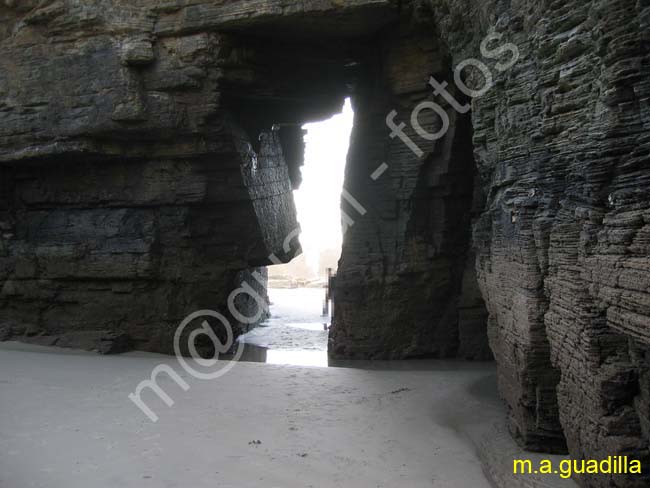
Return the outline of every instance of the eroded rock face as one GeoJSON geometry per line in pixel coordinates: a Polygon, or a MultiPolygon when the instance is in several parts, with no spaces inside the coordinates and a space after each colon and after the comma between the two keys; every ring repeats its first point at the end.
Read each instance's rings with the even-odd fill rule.
{"type": "MultiPolygon", "coordinates": [[[[75,2],[56,2],[33,9],[1,7],[6,20],[0,60],[0,147],[2,194],[0,202],[0,267],[2,320],[8,335],[48,344],[77,345],[106,352],[99,339],[116,336],[116,341],[144,350],[171,352],[174,329],[192,311],[212,308],[228,315],[237,334],[250,325],[237,320],[226,307],[229,294],[245,282],[258,286],[248,271],[276,260],[285,261],[296,255],[297,245],[284,246],[285,237],[297,228],[289,167],[283,148],[293,155],[292,166],[298,166],[295,146],[302,147],[302,135],[289,128],[272,131],[270,124],[248,133],[246,114],[236,117],[220,106],[228,102],[228,78],[247,70],[245,53],[227,36],[204,32],[153,40],[154,14],[146,8],[120,10],[125,5],[81,5],[75,2]],[[230,67],[229,76],[223,76],[224,65],[230,67]]],[[[255,316],[244,295],[238,298],[246,316],[255,316]]]]}
{"type": "MultiPolygon", "coordinates": [[[[499,387],[509,407],[512,434],[528,449],[557,452],[566,449],[576,458],[603,458],[615,452],[648,462],[647,332],[650,328],[648,222],[648,6],[626,2],[550,2],[509,6],[467,2],[420,2],[411,22],[427,22],[439,37],[437,56],[425,56],[425,61],[411,61],[427,45],[412,36],[399,59],[406,60],[397,79],[406,84],[413,72],[423,84],[430,73],[451,83],[448,68],[437,72],[435,63],[447,49],[450,67],[469,57],[482,59],[478,45],[491,28],[518,47],[520,58],[516,65],[502,74],[493,68],[494,88],[472,103],[473,142],[484,206],[472,229],[479,284],[489,312],[489,339],[499,367],[499,387]]],[[[407,224],[418,220],[417,171],[435,158],[438,172],[446,168],[443,147],[459,134],[454,116],[448,137],[416,163],[403,144],[365,142],[375,158],[358,177],[355,163],[368,157],[365,148],[351,155],[348,182],[363,178],[383,159],[400,179],[366,198],[386,213],[372,224],[360,219],[346,239],[339,279],[339,303],[333,336],[335,353],[375,356],[409,354],[408,338],[433,355],[455,340],[447,320],[430,312],[442,312],[431,291],[437,280],[444,283],[444,271],[418,282],[417,273],[400,277],[400,270],[414,270],[405,241],[418,237],[407,224]],[[448,334],[426,341],[440,326],[448,334]],[[393,225],[405,226],[382,242],[393,225]],[[427,319],[413,326],[413,318],[429,313],[427,319]],[[407,298],[422,294],[415,307],[407,298]],[[344,293],[359,293],[349,300],[344,293]]],[[[645,486],[648,478],[598,475],[579,479],[586,486],[645,486]]],[[[409,122],[409,111],[428,96],[414,82],[413,96],[401,114],[398,101],[391,99],[401,121],[409,122]]],[[[396,94],[388,74],[381,79],[388,99],[396,94]]],[[[440,219],[422,233],[433,237],[445,219],[440,219]]],[[[388,51],[398,49],[398,40],[385,34],[388,51]]],[[[423,262],[429,267],[440,255],[433,250],[423,262]]],[[[411,23],[400,39],[415,34],[411,23]]],[[[391,67],[391,55],[383,57],[383,66],[391,67]]],[[[362,196],[369,183],[356,185],[362,196]]],[[[387,114],[391,107],[384,105],[379,112],[387,114]]],[[[353,150],[364,143],[353,139],[353,150]]],[[[365,133],[358,122],[356,133],[365,133]]]]}
{"type": "MultiPolygon", "coordinates": [[[[434,142],[423,140],[411,127],[404,130],[422,153],[420,157],[398,137],[390,138],[385,118],[391,112],[395,124],[411,121],[411,114],[418,102],[431,99],[432,88],[427,83],[432,73],[442,81],[453,79],[450,54],[438,37],[429,18],[406,19],[383,32],[377,51],[364,64],[368,69],[354,99],[357,116],[351,143],[345,187],[350,196],[342,199],[348,227],[336,282],[335,315],[330,341],[330,354],[336,357],[370,358],[457,357],[486,360],[492,356],[487,347],[484,306],[476,285],[475,273],[464,271],[471,258],[470,233],[475,193],[475,164],[471,148],[472,132],[470,114],[450,113],[449,129],[445,138],[434,142]]],[[[421,112],[420,123],[430,134],[441,130],[441,120],[430,110],[421,112]]]]}
{"type": "MultiPolygon", "coordinates": [[[[577,459],[622,454],[647,461],[650,430],[650,183],[649,77],[650,5],[627,0],[523,1],[434,0],[248,1],[3,2],[0,11],[0,339],[16,334],[75,346],[84,338],[99,349],[130,344],[149,350],[169,350],[174,328],[186,314],[205,307],[226,312],[227,297],[256,267],[290,259],[298,250],[295,240],[284,243],[296,226],[291,189],[298,185],[303,146],[300,124],[334,114],[349,94],[356,110],[343,202],[347,227],[336,292],[336,315],[331,334],[331,355],[349,357],[496,357],[500,390],[508,406],[512,434],[527,449],[570,452],[577,459]],[[471,111],[461,115],[427,84],[433,74],[462,104],[469,101],[454,85],[454,67],[469,57],[487,62],[495,85],[471,103],[471,111]],[[425,141],[412,128],[411,112],[422,101],[435,101],[449,113],[449,128],[442,140],[425,141]],[[512,42],[520,54],[510,69],[496,69],[500,57],[486,59],[479,46],[489,32],[501,37],[488,46],[512,42]],[[394,120],[421,149],[420,156],[390,134],[385,117],[394,110],[394,120]]],[[[598,475],[578,478],[586,487],[645,487],[648,479],[598,475]]],[[[442,121],[429,110],[417,118],[425,130],[435,133],[442,121]]],[[[466,83],[480,85],[481,77],[471,69],[463,72],[466,83]]],[[[241,306],[252,315],[255,305],[244,297],[241,306]]]]}
{"type": "MultiPolygon", "coordinates": [[[[614,451],[647,461],[648,446],[647,357],[650,320],[648,222],[648,60],[648,6],[642,3],[575,1],[488,7],[493,25],[520,48],[520,62],[498,79],[495,89],[473,103],[474,146],[487,200],[474,232],[479,280],[490,315],[490,339],[499,367],[500,388],[510,407],[512,431],[523,444],[537,450],[560,450],[563,435],[574,458],[605,457],[614,451]]],[[[586,486],[645,486],[648,478],[598,475],[579,479],[586,486]]],[[[442,31],[452,47],[461,34],[443,26],[442,31]]],[[[440,23],[453,26],[454,6],[440,23]]]]}
{"type": "MultiPolygon", "coordinates": [[[[263,288],[257,294],[264,299],[263,282],[254,267],[287,261],[300,252],[292,191],[299,183],[304,148],[302,122],[326,118],[340,109],[352,79],[348,63],[356,49],[354,41],[395,16],[391,2],[317,2],[296,6],[291,2],[106,2],[45,1],[0,3],[0,169],[2,173],[0,267],[3,335],[51,344],[82,344],[101,351],[96,338],[126,335],[133,348],[170,352],[175,327],[192,311],[214,308],[229,318],[236,334],[258,322],[242,323],[228,305],[229,295],[244,285],[263,288]],[[294,14],[303,22],[285,22],[294,14]]],[[[258,317],[245,294],[239,294],[236,302],[249,311],[242,315],[258,317]]]]}

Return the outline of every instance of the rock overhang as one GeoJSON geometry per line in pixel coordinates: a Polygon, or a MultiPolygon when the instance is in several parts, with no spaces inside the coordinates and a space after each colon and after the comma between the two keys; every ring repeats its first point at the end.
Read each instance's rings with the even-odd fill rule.
{"type": "Polygon", "coordinates": [[[370,36],[385,26],[399,18],[399,2],[395,0],[310,0],[306,1],[278,0],[250,0],[248,1],[230,1],[219,3],[199,1],[173,2],[164,3],[153,9],[158,15],[154,33],[159,36],[174,35],[210,30],[217,30],[225,32],[245,32],[249,34],[297,40],[332,39],[355,39],[370,36]]]}

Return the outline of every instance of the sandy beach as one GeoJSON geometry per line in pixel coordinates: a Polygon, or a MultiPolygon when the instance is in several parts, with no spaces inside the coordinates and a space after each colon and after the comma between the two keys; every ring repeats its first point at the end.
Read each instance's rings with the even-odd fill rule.
{"type": "Polygon", "coordinates": [[[485,410],[470,391],[493,376],[492,366],[440,363],[440,370],[400,371],[294,367],[241,363],[218,380],[201,381],[182,375],[191,387],[186,393],[165,377],[159,382],[176,402],[171,409],[152,396],[151,403],[160,415],[159,423],[151,423],[126,397],[163,357],[105,357],[32,347],[5,345],[0,351],[0,487],[6,488],[37,487],[230,487],[235,488],[256,487],[489,487],[478,458],[455,425],[466,409],[485,410]],[[451,376],[449,367],[459,368],[451,376]]]}
{"type": "MultiPolygon", "coordinates": [[[[298,367],[241,362],[217,380],[203,381],[181,374],[190,387],[186,393],[164,374],[158,383],[176,402],[170,409],[152,394],[142,396],[161,418],[153,424],[127,397],[162,361],[182,373],[174,358],[138,353],[115,357],[12,343],[0,344],[0,488],[40,487],[44,488],[173,487],[212,488],[385,487],[486,488],[490,486],[470,433],[486,431],[503,420],[503,407],[494,394],[494,366],[488,363],[416,362],[365,365],[374,369],[298,367]]],[[[514,444],[504,434],[499,449],[514,444]]]]}

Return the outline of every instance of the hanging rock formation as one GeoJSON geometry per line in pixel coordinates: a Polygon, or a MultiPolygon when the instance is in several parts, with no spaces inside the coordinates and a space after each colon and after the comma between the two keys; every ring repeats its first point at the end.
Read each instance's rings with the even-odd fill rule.
{"type": "MultiPolygon", "coordinates": [[[[289,0],[5,1],[0,6],[0,339],[14,338],[115,352],[131,347],[170,353],[174,329],[187,314],[204,308],[219,310],[230,318],[238,333],[248,327],[227,311],[228,295],[247,282],[264,297],[263,277],[254,268],[291,259],[299,250],[291,189],[297,187],[303,150],[301,124],[331,116],[350,95],[356,112],[342,203],[347,229],[336,289],[336,314],[330,338],[330,353],[337,357],[376,358],[438,357],[487,358],[494,354],[513,435],[527,449],[569,453],[577,459],[625,455],[648,462],[650,426],[650,4],[642,0],[506,1],[452,0],[289,0]],[[470,100],[455,87],[454,68],[469,57],[485,62],[495,83],[483,95],[470,100]],[[441,104],[450,118],[444,138],[426,141],[413,128],[411,113],[425,101],[441,104]],[[486,58],[481,42],[492,33],[489,51],[507,42],[517,47],[519,60],[507,70],[497,69],[509,53],[486,58]],[[471,102],[471,111],[460,113],[427,83],[432,75],[462,104],[471,102]],[[385,125],[389,113],[423,153],[416,154],[385,125]]],[[[648,464],[644,476],[585,475],[577,479],[586,487],[647,487],[648,464]]],[[[424,109],[417,120],[429,134],[441,129],[441,117],[424,109]]],[[[240,293],[236,302],[245,315],[261,318],[256,301],[240,293]]],[[[463,69],[463,82],[478,88],[484,81],[479,71],[463,69]]]]}

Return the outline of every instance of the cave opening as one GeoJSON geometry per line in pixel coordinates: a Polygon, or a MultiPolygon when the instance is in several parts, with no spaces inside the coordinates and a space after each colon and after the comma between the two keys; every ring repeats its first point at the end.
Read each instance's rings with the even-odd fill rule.
{"type": "Polygon", "coordinates": [[[343,184],[345,167],[353,121],[353,112],[351,102],[348,97],[341,112],[328,119],[303,125],[305,145],[304,163],[301,169],[301,185],[294,192],[298,221],[301,229],[300,238],[302,253],[289,264],[271,267],[269,271],[275,275],[281,273],[299,281],[325,278],[327,268],[336,269],[341,250],[342,236],[340,201],[343,184]]]}
{"type": "Polygon", "coordinates": [[[298,177],[299,185],[293,192],[297,218],[300,228],[299,236],[301,252],[288,263],[268,267],[268,294],[270,305],[270,317],[257,328],[245,335],[243,339],[249,347],[264,349],[262,353],[263,359],[266,363],[323,366],[327,365],[327,353],[328,329],[331,319],[328,295],[329,276],[336,273],[341,252],[344,223],[341,207],[341,198],[348,152],[354,117],[351,98],[346,98],[340,112],[323,120],[311,121],[302,125],[304,145],[304,160],[298,177]]]}
{"type": "MultiPolygon", "coordinates": [[[[177,355],[180,367],[196,348],[199,367],[219,352],[214,340],[273,331],[266,317],[266,267],[275,262],[302,264],[317,287],[327,268],[336,268],[334,317],[322,315],[323,288],[303,286],[305,297],[271,284],[271,301],[287,310],[269,318],[285,321],[259,357],[271,363],[323,365],[327,361],[393,361],[397,368],[423,368],[422,359],[495,360],[495,364],[437,365],[425,374],[391,374],[242,367],[188,396],[178,398],[176,421],[161,422],[160,463],[153,467],[141,421],[123,406],[145,367],[152,393],[166,390],[174,376],[156,384],[160,357],[97,359],[85,354],[56,355],[35,350],[2,351],[0,422],[6,424],[11,456],[0,478],[10,485],[42,484],[39,475],[70,486],[69,472],[109,485],[119,474],[174,483],[191,471],[207,482],[257,486],[264,482],[288,485],[287,464],[307,484],[344,476],[348,486],[444,483],[476,487],[538,483],[502,471],[514,458],[525,459],[505,431],[525,450],[571,454],[572,461],[635,457],[648,464],[650,448],[650,227],[649,120],[648,2],[575,2],[403,0],[119,2],[3,1],[0,10],[0,340],[115,354],[136,350],[177,355]],[[344,176],[315,167],[302,135],[341,109],[345,96],[353,97],[355,122],[344,176]],[[95,461],[118,443],[104,472],[95,461]],[[302,255],[294,237],[299,220],[302,225],[302,255]],[[188,447],[211,456],[187,456],[188,447]],[[287,291],[284,302],[272,294],[287,291]]],[[[591,487],[647,486],[647,472],[636,478],[576,471],[578,483],[591,487]]],[[[344,137],[326,137],[318,153],[329,154],[344,137]]]]}

